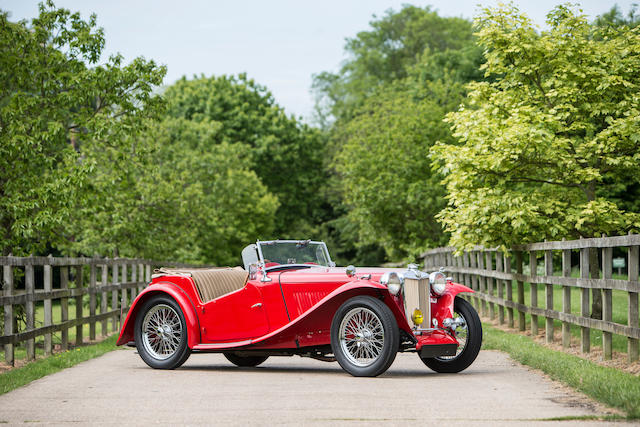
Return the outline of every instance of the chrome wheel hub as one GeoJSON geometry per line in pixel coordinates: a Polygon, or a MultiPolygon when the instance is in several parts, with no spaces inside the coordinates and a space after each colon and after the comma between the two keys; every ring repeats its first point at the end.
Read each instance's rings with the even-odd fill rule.
{"type": "Polygon", "coordinates": [[[340,325],[340,333],[339,338],[341,349],[349,361],[355,365],[362,367],[370,366],[381,356],[384,345],[384,332],[382,323],[376,314],[366,308],[360,307],[353,309],[346,314],[340,325]]]}
{"type": "Polygon", "coordinates": [[[442,356],[435,358],[444,361],[450,361],[456,359],[463,352],[466,347],[468,336],[468,330],[467,323],[465,318],[462,314],[458,313],[454,313],[454,318],[450,319],[449,325],[449,329],[459,343],[458,347],[454,356],[442,356]]]}
{"type": "Polygon", "coordinates": [[[151,308],[146,314],[142,323],[142,339],[145,350],[153,357],[160,360],[164,360],[174,355],[180,345],[182,337],[182,326],[180,318],[175,310],[171,307],[165,304],[160,304],[151,308]]]}

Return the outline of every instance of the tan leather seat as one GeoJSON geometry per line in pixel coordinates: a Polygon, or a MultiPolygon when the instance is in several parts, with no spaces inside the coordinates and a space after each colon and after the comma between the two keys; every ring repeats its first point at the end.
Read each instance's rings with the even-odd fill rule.
{"type": "Polygon", "coordinates": [[[225,268],[199,268],[183,269],[161,268],[154,271],[155,274],[180,275],[186,275],[192,277],[198,291],[201,301],[205,303],[224,295],[231,293],[244,287],[248,278],[249,273],[240,267],[231,268],[230,266],[225,268]]]}

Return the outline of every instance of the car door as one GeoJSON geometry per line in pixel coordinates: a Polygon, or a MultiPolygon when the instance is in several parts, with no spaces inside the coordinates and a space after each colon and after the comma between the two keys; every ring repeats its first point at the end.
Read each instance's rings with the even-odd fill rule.
{"type": "Polygon", "coordinates": [[[269,326],[262,296],[259,289],[251,283],[247,283],[242,289],[220,297],[205,304],[200,317],[200,324],[203,341],[208,343],[249,339],[261,336],[269,332],[269,326]]]}

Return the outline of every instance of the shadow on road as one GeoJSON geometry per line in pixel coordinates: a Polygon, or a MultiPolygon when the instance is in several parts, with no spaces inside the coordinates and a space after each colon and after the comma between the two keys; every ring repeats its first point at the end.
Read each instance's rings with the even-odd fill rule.
{"type": "MultiPolygon", "coordinates": [[[[337,363],[322,367],[309,367],[296,365],[288,366],[262,366],[250,368],[213,364],[203,364],[182,366],[176,370],[178,371],[209,372],[237,372],[248,373],[253,372],[261,374],[315,374],[349,376],[337,363]]],[[[476,375],[482,375],[486,373],[482,371],[469,372],[456,374],[440,374],[432,371],[425,367],[424,370],[411,370],[393,369],[393,367],[379,378],[389,378],[432,377],[430,378],[476,375]]],[[[150,369],[145,367],[139,369],[150,369]]]]}

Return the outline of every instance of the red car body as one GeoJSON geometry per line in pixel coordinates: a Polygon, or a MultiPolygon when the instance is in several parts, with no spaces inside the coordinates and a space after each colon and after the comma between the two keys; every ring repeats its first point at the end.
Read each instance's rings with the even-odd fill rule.
{"type": "Polygon", "coordinates": [[[209,270],[181,270],[161,269],[154,274],[152,281],[135,299],[123,324],[117,344],[134,344],[145,362],[154,368],[173,369],[185,362],[191,352],[219,352],[238,366],[255,366],[274,355],[300,355],[327,361],[337,360],[346,371],[357,376],[375,376],[384,372],[392,363],[397,352],[416,352],[427,366],[439,372],[459,372],[471,364],[479,351],[482,338],[481,325],[476,313],[469,303],[456,297],[459,293],[473,292],[470,288],[453,282],[440,272],[427,275],[412,265],[408,270],[376,268],[335,267],[323,242],[277,240],[249,245],[243,252],[244,268],[209,270]]]}
{"type": "MultiPolygon", "coordinates": [[[[368,295],[382,300],[392,311],[401,330],[416,338],[415,350],[419,350],[425,345],[447,344],[458,343],[454,337],[440,330],[430,331],[415,335],[405,316],[402,299],[397,295],[391,295],[386,286],[379,284],[380,276],[391,269],[373,268],[358,268],[358,274],[370,278],[354,279],[346,275],[345,268],[327,267],[313,267],[308,269],[268,272],[271,282],[262,282],[260,271],[255,279],[248,280],[244,288],[206,303],[201,301],[192,279],[179,275],[163,275],[155,278],[135,299],[123,325],[117,345],[132,343],[134,338],[133,327],[138,308],[144,300],[154,294],[165,293],[177,301],[183,311],[187,324],[188,346],[194,351],[223,352],[229,350],[258,350],[311,348],[330,344],[330,327],[333,316],[340,305],[356,295],[368,295]]],[[[445,293],[438,298],[431,298],[431,316],[441,324],[447,318],[453,317],[455,296],[462,292],[474,292],[466,286],[449,281],[445,293]]]]}

